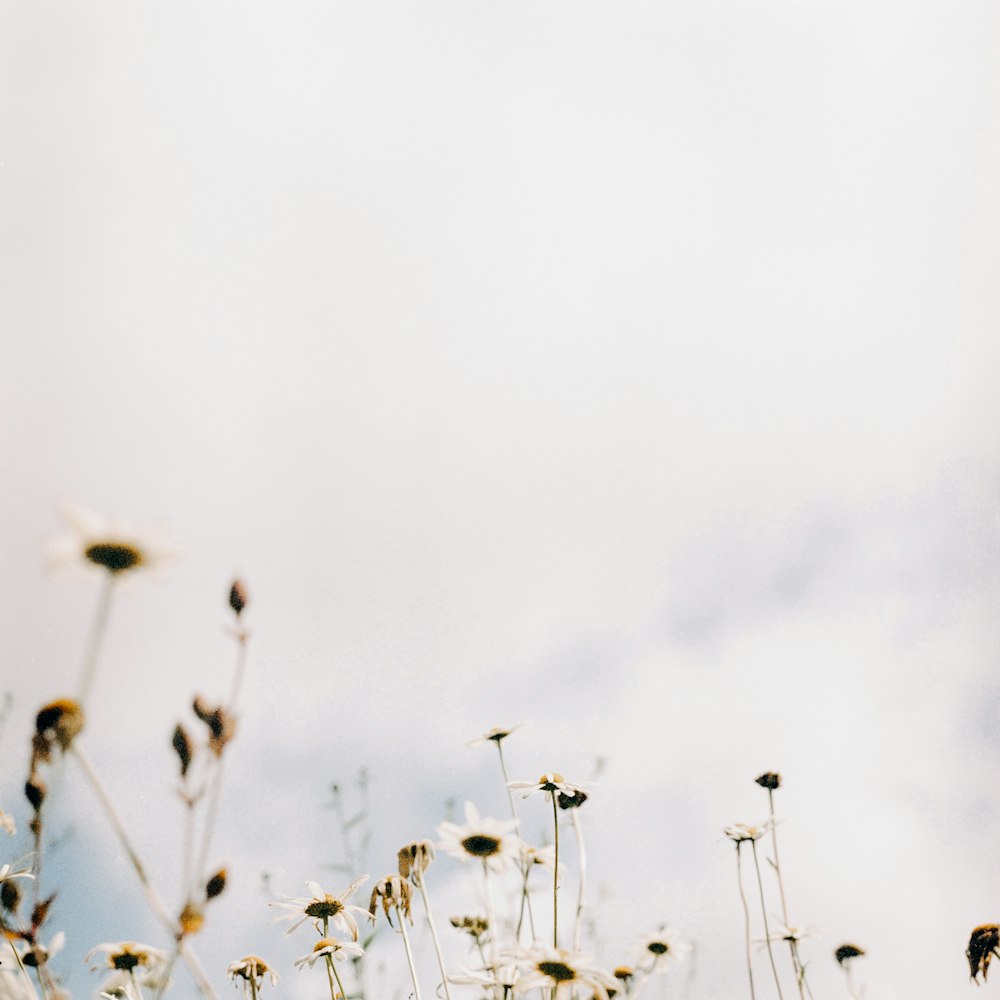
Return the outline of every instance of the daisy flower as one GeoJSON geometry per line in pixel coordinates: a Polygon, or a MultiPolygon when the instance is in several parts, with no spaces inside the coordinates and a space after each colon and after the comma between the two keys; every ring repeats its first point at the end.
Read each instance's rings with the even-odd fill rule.
{"type": "Polygon", "coordinates": [[[176,548],[155,532],[139,532],[122,521],[105,519],[81,506],[68,503],[62,512],[70,530],[49,543],[49,561],[52,566],[80,566],[90,569],[104,569],[114,577],[141,568],[155,570],[162,568],[176,556],[176,548]]]}
{"type": "Polygon", "coordinates": [[[256,991],[261,987],[265,977],[269,978],[272,985],[276,985],[279,977],[261,957],[254,955],[247,955],[227,967],[227,977],[233,979],[234,984],[238,978],[244,979],[245,992],[251,992],[256,997],[256,991]]]}
{"type": "Polygon", "coordinates": [[[85,962],[91,962],[98,953],[104,953],[104,961],[91,967],[95,969],[103,967],[131,973],[139,967],[150,973],[158,972],[167,962],[166,952],[151,946],[131,941],[99,944],[85,956],[85,962]]]}
{"type": "Polygon", "coordinates": [[[415,886],[422,886],[423,874],[434,860],[434,846],[430,840],[419,840],[410,842],[402,847],[397,853],[399,873],[404,879],[409,878],[415,886]]]}
{"type": "Polygon", "coordinates": [[[449,854],[462,860],[478,860],[496,871],[502,871],[510,860],[516,860],[518,852],[518,843],[516,834],[517,820],[502,821],[494,819],[481,818],[472,802],[465,802],[465,826],[444,821],[438,828],[438,834],[441,840],[438,846],[449,854]]]}
{"type": "Polygon", "coordinates": [[[779,924],[775,931],[767,939],[761,938],[754,942],[765,946],[768,940],[773,943],[784,941],[796,944],[806,938],[817,938],[816,928],[811,926],[797,927],[779,924]]]}
{"type": "Polygon", "coordinates": [[[566,797],[574,800],[578,794],[586,795],[586,790],[579,786],[566,781],[562,774],[555,772],[550,772],[542,775],[536,782],[518,781],[506,783],[511,790],[521,792],[524,799],[539,792],[545,792],[566,797]]]}
{"type": "Polygon", "coordinates": [[[738,844],[747,841],[756,841],[769,832],[775,823],[769,818],[756,825],[740,823],[728,825],[722,830],[725,836],[738,844]]]}
{"type": "MultiPolygon", "coordinates": [[[[539,865],[551,872],[555,872],[555,849],[553,844],[543,847],[535,847],[523,842],[520,845],[520,855],[523,867],[528,869],[535,865],[539,865]]],[[[560,862],[560,870],[564,866],[560,862]]]]}
{"type": "Polygon", "coordinates": [[[522,728],[523,724],[518,724],[510,727],[495,727],[483,734],[467,742],[466,746],[470,747],[491,742],[499,743],[518,729],[522,728]]]}
{"type": "Polygon", "coordinates": [[[676,931],[670,928],[662,928],[652,933],[645,935],[642,939],[639,947],[642,957],[652,956],[653,966],[663,968],[683,960],[691,951],[691,945],[678,939],[676,931]]]}
{"type": "Polygon", "coordinates": [[[522,974],[514,984],[514,992],[518,994],[535,988],[552,989],[553,1000],[569,995],[580,988],[591,990],[598,1000],[608,1000],[608,991],[616,989],[616,981],[609,973],[592,965],[590,958],[582,954],[548,946],[536,946],[525,952],[517,960],[517,965],[522,974]]]}
{"type": "Polygon", "coordinates": [[[272,902],[270,906],[291,911],[276,918],[277,921],[286,920],[294,921],[285,934],[290,934],[307,921],[311,920],[318,930],[325,930],[330,924],[350,934],[353,940],[357,941],[359,934],[357,923],[351,911],[364,917],[368,915],[364,908],[346,902],[370,876],[364,875],[354,881],[338,895],[326,894],[318,883],[312,881],[306,882],[306,887],[314,895],[302,898],[284,897],[285,902],[272,902]]]}
{"type": "Polygon", "coordinates": [[[317,941],[311,953],[295,960],[294,965],[300,970],[306,966],[312,967],[315,963],[329,956],[337,961],[346,961],[348,957],[355,958],[360,957],[364,954],[364,950],[360,945],[349,942],[342,942],[330,937],[325,937],[317,941]]]}
{"type": "Polygon", "coordinates": [[[26,869],[16,871],[11,871],[11,864],[5,864],[0,867],[0,883],[17,878],[27,878],[32,879],[36,876],[26,869]]]}
{"type": "Polygon", "coordinates": [[[518,979],[518,971],[515,965],[501,965],[495,969],[488,967],[475,971],[467,970],[461,970],[458,975],[449,976],[449,982],[458,985],[475,985],[484,987],[492,990],[498,987],[505,991],[511,990],[518,979]]]}

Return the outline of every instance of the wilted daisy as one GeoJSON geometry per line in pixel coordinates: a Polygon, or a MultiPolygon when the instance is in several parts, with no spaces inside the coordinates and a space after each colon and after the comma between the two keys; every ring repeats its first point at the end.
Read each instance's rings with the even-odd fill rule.
{"type": "Polygon", "coordinates": [[[317,929],[324,931],[331,925],[349,933],[356,942],[358,938],[358,925],[351,911],[367,918],[367,913],[363,908],[346,902],[369,877],[365,875],[358,878],[338,895],[326,893],[318,883],[312,881],[306,882],[306,887],[314,895],[303,898],[284,897],[285,902],[271,902],[270,906],[292,912],[278,917],[276,921],[289,920],[294,921],[285,934],[290,934],[304,923],[311,920],[317,929]]]}
{"type": "Polygon", "coordinates": [[[495,727],[483,734],[469,741],[466,745],[467,747],[493,742],[498,744],[508,736],[522,727],[523,723],[508,727],[495,727]]]}
{"type": "Polygon", "coordinates": [[[269,979],[272,985],[276,985],[279,978],[276,972],[261,958],[255,955],[247,955],[227,967],[227,976],[234,980],[234,985],[239,978],[243,980],[245,995],[250,994],[255,997],[265,978],[269,979]]]}
{"type": "Polygon", "coordinates": [[[539,792],[546,792],[552,794],[560,794],[574,799],[578,794],[586,795],[586,790],[580,786],[566,781],[563,775],[557,772],[551,772],[542,775],[536,782],[522,781],[508,782],[508,786],[511,790],[521,792],[524,799],[539,792]]]}
{"type": "Polygon", "coordinates": [[[345,961],[349,958],[361,957],[364,953],[364,947],[352,942],[343,942],[333,938],[326,937],[318,940],[315,944],[312,952],[295,960],[294,964],[300,970],[307,965],[311,968],[316,962],[328,957],[340,961],[345,961]]]}
{"type": "Polygon", "coordinates": [[[691,945],[679,939],[675,930],[670,928],[661,928],[651,933],[644,935],[640,942],[639,949],[641,956],[640,960],[652,958],[653,964],[658,968],[665,968],[684,959],[691,952],[691,945]]]}
{"type": "Polygon", "coordinates": [[[417,840],[404,845],[398,852],[398,864],[400,875],[404,878],[408,878],[417,886],[421,886],[423,874],[434,860],[434,846],[430,840],[417,840]]]}
{"type": "Polygon", "coordinates": [[[517,820],[502,821],[494,819],[482,818],[471,802],[465,802],[465,825],[444,822],[437,828],[441,839],[439,847],[460,860],[477,860],[497,871],[502,871],[510,860],[516,860],[518,853],[518,842],[516,834],[517,820]]]}
{"type": "Polygon", "coordinates": [[[569,994],[580,988],[589,989],[600,1000],[608,1000],[608,991],[615,988],[616,982],[611,974],[593,965],[588,957],[582,954],[548,946],[536,946],[525,952],[515,961],[522,974],[514,984],[514,991],[518,994],[536,988],[553,990],[553,999],[569,994]]]}
{"type": "Polygon", "coordinates": [[[370,899],[368,915],[374,924],[378,902],[381,901],[384,912],[391,926],[391,910],[396,909],[402,917],[407,917],[413,923],[411,912],[412,891],[409,884],[401,875],[393,874],[384,877],[375,884],[370,899]]]}
{"type": "Polygon", "coordinates": [[[79,505],[66,505],[62,512],[70,530],[48,543],[50,563],[55,566],[78,565],[93,569],[103,569],[115,577],[136,569],[158,570],[176,556],[176,548],[157,533],[152,531],[140,532],[122,521],[106,519],[79,505]]]}
{"type": "Polygon", "coordinates": [[[103,967],[131,973],[139,967],[148,972],[157,972],[166,964],[167,956],[165,952],[151,946],[131,941],[99,944],[85,956],[85,962],[92,962],[97,954],[104,953],[104,961],[91,967],[95,969],[103,967]]]}
{"type": "Polygon", "coordinates": [[[769,818],[756,825],[740,823],[734,824],[724,827],[723,832],[726,837],[737,843],[749,841],[756,841],[768,833],[774,824],[772,820],[769,818]]]}

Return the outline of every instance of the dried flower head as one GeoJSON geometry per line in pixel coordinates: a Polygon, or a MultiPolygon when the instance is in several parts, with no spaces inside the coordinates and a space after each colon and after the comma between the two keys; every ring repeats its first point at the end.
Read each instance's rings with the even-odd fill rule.
{"type": "Polygon", "coordinates": [[[1000,927],[996,924],[985,924],[976,927],[972,932],[966,954],[970,967],[971,978],[975,981],[981,972],[985,983],[987,979],[988,968],[993,955],[1000,955],[1000,927]]]}
{"type": "Polygon", "coordinates": [[[757,784],[766,789],[771,790],[777,790],[781,785],[781,774],[774,772],[765,772],[754,779],[757,784]]]}
{"type": "Polygon", "coordinates": [[[4,880],[0,885],[0,904],[7,913],[15,914],[19,907],[22,898],[20,887],[13,880],[4,880]]]}
{"type": "Polygon", "coordinates": [[[194,744],[186,729],[180,723],[175,728],[172,738],[172,746],[178,758],[180,765],[180,774],[182,778],[186,776],[194,757],[194,744]]]}
{"type": "Polygon", "coordinates": [[[850,943],[845,943],[836,948],[834,952],[834,956],[837,962],[842,965],[853,958],[860,957],[865,955],[865,951],[858,946],[850,943]]]}
{"type": "Polygon", "coordinates": [[[211,708],[199,697],[195,698],[192,708],[195,714],[208,728],[210,733],[209,742],[209,749],[219,757],[229,740],[233,737],[235,729],[235,719],[221,706],[211,708]]]}
{"type": "Polygon", "coordinates": [[[279,977],[261,957],[254,955],[247,955],[227,967],[227,976],[234,980],[243,979],[245,988],[252,984],[254,993],[262,986],[265,976],[269,979],[272,985],[276,985],[279,977]]]}
{"type": "Polygon", "coordinates": [[[36,734],[50,746],[55,741],[63,751],[68,749],[73,740],[84,727],[84,715],[82,706],[76,701],[71,699],[58,699],[42,707],[36,717],[36,734]]]}
{"type": "Polygon", "coordinates": [[[345,961],[348,957],[359,958],[364,954],[364,948],[356,943],[348,942],[343,942],[331,937],[323,937],[318,940],[314,946],[312,952],[295,960],[294,965],[300,969],[307,965],[311,967],[318,961],[328,957],[338,961],[345,961]]]}
{"type": "Polygon", "coordinates": [[[205,891],[206,899],[212,899],[217,897],[223,893],[226,887],[227,879],[227,874],[226,869],[220,869],[206,882],[205,891]]]}
{"type": "Polygon", "coordinates": [[[47,791],[47,787],[45,783],[37,774],[33,773],[29,777],[24,789],[25,795],[32,807],[36,812],[40,810],[45,798],[47,791]]]}
{"type": "Polygon", "coordinates": [[[138,968],[151,972],[157,972],[163,968],[167,957],[165,952],[151,946],[131,941],[113,943],[106,943],[98,945],[85,956],[85,961],[90,962],[101,952],[105,955],[104,961],[92,968],[104,967],[125,972],[132,972],[138,968]]]}
{"type": "Polygon", "coordinates": [[[352,911],[367,918],[368,912],[360,907],[346,902],[369,877],[365,874],[354,881],[338,895],[325,893],[318,883],[311,881],[306,883],[307,890],[313,893],[312,897],[298,898],[284,897],[285,902],[272,902],[269,906],[292,911],[277,918],[279,920],[287,919],[294,921],[285,934],[290,934],[305,922],[311,921],[316,928],[321,931],[329,924],[351,934],[353,940],[357,941],[359,935],[358,926],[352,911]]]}
{"type": "Polygon", "coordinates": [[[49,561],[54,566],[78,565],[92,569],[101,569],[116,577],[138,569],[158,569],[170,562],[176,554],[176,548],[156,533],[138,532],[123,522],[107,520],[80,506],[66,504],[62,513],[70,529],[69,533],[52,540],[49,545],[49,561]]]}
{"type": "Polygon", "coordinates": [[[371,894],[368,913],[374,923],[378,903],[380,899],[386,916],[392,926],[391,909],[395,908],[403,917],[409,918],[411,925],[413,921],[411,911],[412,891],[410,885],[401,875],[393,874],[380,879],[375,885],[371,894]]]}
{"type": "Polygon", "coordinates": [[[418,886],[422,885],[423,874],[434,860],[434,846],[430,840],[417,840],[404,845],[398,852],[398,861],[399,873],[404,879],[409,878],[414,885],[418,886]]]}
{"type": "Polygon", "coordinates": [[[561,791],[557,793],[556,797],[559,808],[563,810],[567,810],[580,807],[586,802],[589,796],[582,790],[578,789],[570,794],[561,791]]]}
{"type": "Polygon", "coordinates": [[[238,579],[232,583],[229,595],[229,605],[237,616],[241,615],[246,606],[248,601],[247,592],[244,584],[238,579]]]}
{"type": "Polygon", "coordinates": [[[467,933],[477,941],[485,935],[489,929],[489,921],[484,917],[474,916],[450,917],[450,922],[453,927],[467,933]]]}
{"type": "Polygon", "coordinates": [[[188,902],[184,907],[178,919],[179,924],[182,935],[189,935],[199,933],[204,924],[204,915],[201,909],[193,904],[188,902]]]}

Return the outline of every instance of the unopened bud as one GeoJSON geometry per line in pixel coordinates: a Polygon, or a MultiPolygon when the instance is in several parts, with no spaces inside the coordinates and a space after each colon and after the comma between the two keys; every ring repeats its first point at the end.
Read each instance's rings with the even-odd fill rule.
{"type": "Polygon", "coordinates": [[[227,874],[225,869],[221,869],[208,880],[205,887],[206,899],[212,899],[222,894],[226,886],[227,878],[227,874]]]}
{"type": "Polygon", "coordinates": [[[237,616],[241,615],[248,602],[248,597],[245,585],[238,579],[233,582],[230,590],[229,599],[230,606],[237,616]]]}
{"type": "Polygon", "coordinates": [[[178,724],[172,736],[172,745],[179,759],[181,778],[185,777],[192,762],[194,751],[194,746],[187,732],[182,725],[178,724]]]}
{"type": "Polygon", "coordinates": [[[33,808],[38,813],[44,801],[46,793],[46,785],[38,776],[32,775],[26,783],[24,791],[26,797],[33,808]]]}
{"type": "Polygon", "coordinates": [[[84,714],[81,704],[71,699],[59,699],[41,708],[36,718],[36,730],[38,735],[55,740],[63,750],[68,749],[72,741],[84,727],[84,714]]]}
{"type": "Polygon", "coordinates": [[[16,882],[10,879],[5,879],[0,885],[0,905],[3,909],[12,914],[16,912],[19,906],[21,899],[21,891],[16,882]]]}
{"type": "Polygon", "coordinates": [[[781,778],[780,774],[773,772],[766,772],[756,777],[755,782],[762,787],[769,790],[777,790],[781,785],[781,778]]]}

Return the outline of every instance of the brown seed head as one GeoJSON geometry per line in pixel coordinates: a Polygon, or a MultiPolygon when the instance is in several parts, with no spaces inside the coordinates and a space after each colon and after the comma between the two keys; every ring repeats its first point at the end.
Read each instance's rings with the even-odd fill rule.
{"type": "Polygon", "coordinates": [[[41,708],[36,717],[36,733],[50,742],[54,740],[64,750],[68,749],[72,741],[84,727],[84,714],[81,704],[71,699],[59,699],[41,708]]]}
{"type": "Polygon", "coordinates": [[[177,755],[180,765],[180,774],[183,779],[186,775],[192,762],[194,753],[194,745],[187,731],[182,725],[178,724],[175,729],[172,738],[172,746],[177,755]]]}
{"type": "Polygon", "coordinates": [[[31,915],[31,923],[32,929],[35,933],[43,926],[48,917],[52,905],[56,897],[54,893],[46,899],[41,900],[33,907],[31,915]]]}
{"type": "Polygon", "coordinates": [[[408,843],[401,848],[398,853],[398,861],[399,873],[404,879],[409,878],[415,886],[421,886],[423,874],[434,860],[434,848],[432,842],[428,840],[421,840],[408,843]]]}
{"type": "Polygon", "coordinates": [[[450,918],[450,922],[452,926],[469,934],[477,940],[487,933],[489,926],[488,920],[483,917],[464,916],[450,918]]]}
{"type": "Polygon", "coordinates": [[[16,913],[21,900],[21,892],[20,888],[16,882],[10,879],[5,879],[0,885],[0,905],[6,911],[11,914],[16,913]]]}
{"type": "Polygon", "coordinates": [[[559,808],[566,810],[580,807],[588,800],[588,794],[579,789],[571,793],[559,791],[556,797],[559,808]]]}
{"type": "Polygon", "coordinates": [[[834,955],[837,962],[842,965],[851,959],[865,955],[864,950],[854,944],[846,943],[840,946],[835,950],[834,955]]]}
{"type": "Polygon", "coordinates": [[[374,918],[378,902],[381,898],[384,913],[392,926],[391,908],[397,908],[403,917],[409,918],[412,925],[413,919],[410,912],[412,895],[410,884],[397,874],[384,876],[375,886],[370,899],[369,910],[370,915],[374,918]]]}
{"type": "Polygon", "coordinates": [[[217,897],[222,894],[225,889],[227,880],[227,873],[225,869],[220,869],[207,882],[205,888],[206,899],[212,899],[217,897]]]}
{"type": "Polygon", "coordinates": [[[248,599],[245,585],[238,579],[232,583],[229,595],[229,605],[237,616],[241,615],[247,604],[248,599]]]}
{"type": "Polygon", "coordinates": [[[781,774],[774,772],[766,772],[756,777],[755,782],[762,787],[769,790],[777,790],[781,785],[781,774]]]}
{"type": "Polygon", "coordinates": [[[178,920],[182,935],[186,935],[198,933],[202,929],[204,922],[204,916],[200,909],[189,902],[185,906],[180,915],[178,920]]]}
{"type": "Polygon", "coordinates": [[[210,732],[209,747],[216,756],[220,756],[225,746],[235,733],[235,720],[220,706],[213,708],[209,707],[199,696],[193,701],[193,709],[198,718],[207,726],[210,732]]]}
{"type": "Polygon", "coordinates": [[[996,924],[985,924],[976,927],[972,932],[966,954],[970,967],[971,978],[975,981],[981,972],[985,983],[987,978],[988,968],[991,960],[1000,945],[1000,927],[996,924]]]}
{"type": "Polygon", "coordinates": [[[44,781],[36,774],[31,774],[25,785],[25,795],[31,805],[36,812],[40,810],[45,798],[47,789],[44,781]]]}

